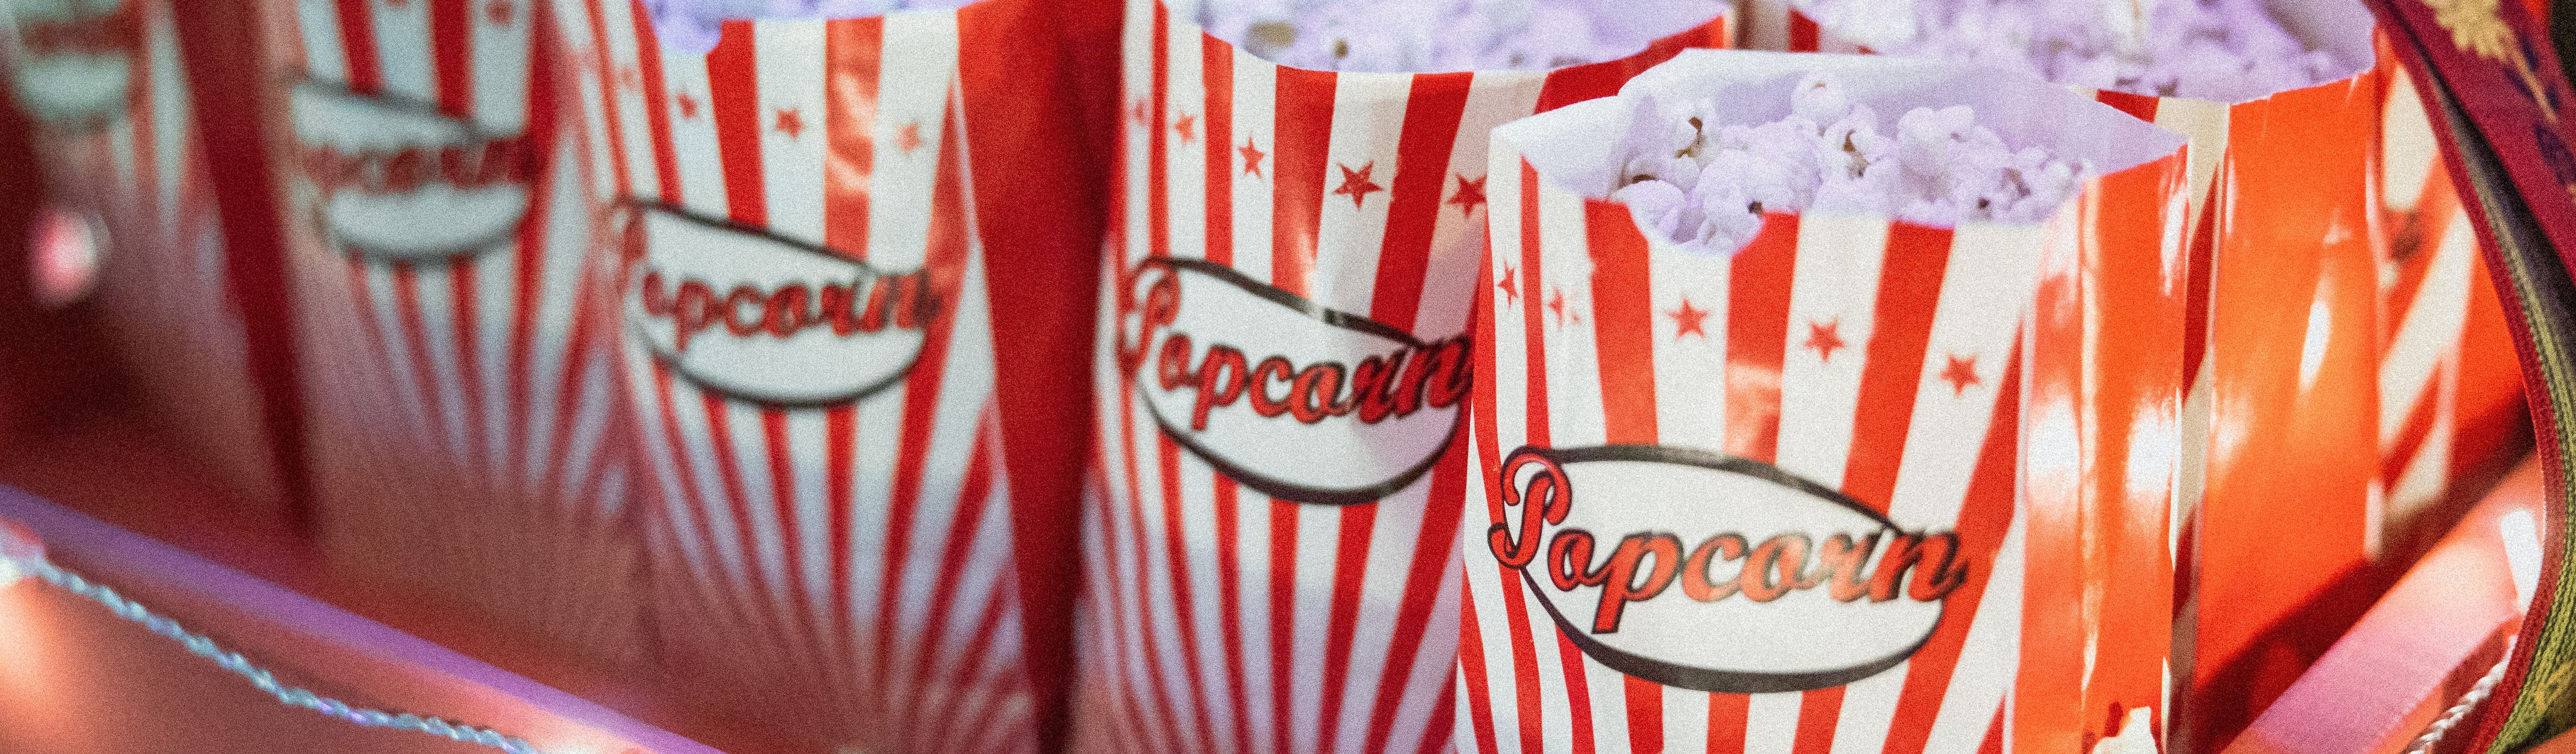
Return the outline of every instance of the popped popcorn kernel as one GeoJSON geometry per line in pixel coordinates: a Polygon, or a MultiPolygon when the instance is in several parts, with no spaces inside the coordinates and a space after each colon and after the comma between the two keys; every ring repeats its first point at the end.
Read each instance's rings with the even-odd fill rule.
{"type": "Polygon", "coordinates": [[[702,53],[713,48],[720,39],[722,21],[746,19],[818,19],[874,17],[905,10],[943,10],[964,7],[978,0],[643,0],[642,5],[653,23],[657,36],[667,46],[702,53]]]}
{"type": "Polygon", "coordinates": [[[1542,70],[1617,59],[1638,53],[1656,39],[1723,15],[1731,5],[1717,0],[1687,0],[1677,17],[1670,9],[1648,14],[1620,0],[1203,0],[1196,17],[1209,32],[1273,63],[1315,70],[1394,72],[1432,72],[1478,70],[1542,70]]]}
{"type": "Polygon", "coordinates": [[[1609,198],[1629,205],[1641,225],[1697,254],[1730,253],[1752,239],[1768,211],[1883,215],[1925,225],[1949,226],[1964,222],[2038,223],[2079,192],[2092,171],[2089,165],[2064,160],[2037,146],[2013,147],[1978,121],[1974,109],[1964,105],[1914,108],[1897,117],[1892,134],[1880,131],[1883,122],[1871,106],[1851,102],[1844,88],[1831,76],[1811,73],[1790,89],[1790,114],[1771,122],[1718,124],[1714,100],[1667,104],[1651,96],[1635,96],[1619,181],[1609,198]]]}
{"type": "Polygon", "coordinates": [[[2298,38],[2267,10],[2262,0],[1797,0],[1801,9],[1829,31],[1882,53],[1957,60],[2028,71],[2055,83],[2145,95],[2237,102],[2334,80],[2349,73],[2354,65],[2298,38]]]}

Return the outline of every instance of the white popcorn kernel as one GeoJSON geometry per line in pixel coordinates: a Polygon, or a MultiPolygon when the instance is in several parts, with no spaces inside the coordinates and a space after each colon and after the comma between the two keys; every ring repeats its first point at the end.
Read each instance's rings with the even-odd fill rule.
{"type": "Polygon", "coordinates": [[[2310,46],[2282,26],[2258,0],[1795,0],[1801,9],[1831,33],[1888,54],[1942,58],[2029,71],[2055,83],[2153,96],[2171,96],[2235,102],[2324,82],[2350,70],[2332,54],[2310,46]]]}
{"type": "Polygon", "coordinates": [[[1851,102],[1840,84],[1828,76],[1809,76],[1790,89],[1791,114],[1763,124],[1717,123],[1713,99],[1675,106],[1635,96],[1619,182],[1610,198],[1629,204],[1641,225],[1694,253],[1730,253],[1758,233],[1764,212],[1812,212],[1885,216],[1925,225],[1948,226],[1963,222],[2037,223],[2046,219],[2081,190],[2091,167],[2058,158],[2039,146],[2012,147],[1993,131],[1979,124],[1971,107],[1915,108],[1899,116],[1892,134],[1881,134],[1879,117],[1869,106],[1851,102]],[[1675,123],[1704,136],[1678,156],[1668,156],[1686,134],[1675,123]]]}

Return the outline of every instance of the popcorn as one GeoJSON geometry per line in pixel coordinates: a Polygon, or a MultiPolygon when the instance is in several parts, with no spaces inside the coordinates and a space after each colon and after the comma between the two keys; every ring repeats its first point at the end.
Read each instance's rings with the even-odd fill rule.
{"type": "Polygon", "coordinates": [[[701,53],[713,48],[719,40],[721,21],[733,19],[849,18],[878,16],[897,11],[952,9],[971,4],[977,0],[643,0],[643,6],[654,23],[657,34],[666,45],[701,53]]]}
{"type": "MultiPolygon", "coordinates": [[[[1510,69],[1539,70],[1618,59],[1640,52],[1658,37],[1683,30],[1679,28],[1652,30],[1638,19],[1672,14],[1668,9],[1648,14],[1625,0],[1207,0],[1199,9],[1200,22],[1212,34],[1275,63],[1309,69],[1348,71],[1421,72],[1510,69]]],[[[1699,23],[1719,16],[1729,5],[1715,0],[1685,0],[1681,4],[1699,23]]]]}
{"type": "Polygon", "coordinates": [[[2055,83],[2139,94],[2237,102],[2340,78],[2352,65],[2291,35],[2265,8],[2262,0],[1801,0],[1802,10],[1834,33],[1883,53],[1960,60],[2029,71],[2055,83]]]}
{"type": "Polygon", "coordinates": [[[1790,115],[1759,125],[1717,123],[1714,100],[1673,104],[1636,96],[1618,184],[1609,198],[1629,205],[1641,224],[1696,253],[1719,253],[1737,250],[1759,230],[1765,211],[1884,215],[1924,225],[1948,226],[1963,222],[2037,223],[2080,191],[2091,166],[2059,159],[2041,147],[2011,148],[1993,131],[1977,124],[1971,107],[1915,108],[1898,117],[1893,134],[1880,132],[1882,121],[1869,105],[1853,103],[1833,77],[1811,73],[1790,91],[1790,115]]]}

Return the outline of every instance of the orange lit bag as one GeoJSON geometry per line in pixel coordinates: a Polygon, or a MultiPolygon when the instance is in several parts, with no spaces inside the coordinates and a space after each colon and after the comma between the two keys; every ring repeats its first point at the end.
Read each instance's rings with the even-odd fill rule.
{"type": "Polygon", "coordinates": [[[2043,225],[1928,227],[1873,217],[1768,214],[1759,235],[1732,258],[1691,254],[1642,231],[1626,206],[1605,201],[1619,163],[1601,134],[1627,133],[1627,101],[1583,102],[1496,131],[1489,273],[1476,325],[1480,343],[1467,490],[1461,751],[1729,751],[1862,748],[1904,754],[1977,750],[1982,744],[2073,750],[2083,686],[2154,718],[2167,644],[2166,512],[2172,461],[2127,469],[2139,443],[2173,443],[2172,419],[2137,412],[2180,402],[2181,289],[2124,289],[2111,282],[2140,272],[2179,275],[2184,140],[2045,83],[1965,66],[1903,59],[1691,52],[1637,78],[1622,93],[1672,99],[1751,90],[1716,100],[1731,122],[1761,123],[1785,109],[1788,84],[1809,71],[1832,71],[1878,110],[1969,103],[1989,126],[2103,171],[2043,225]]]}

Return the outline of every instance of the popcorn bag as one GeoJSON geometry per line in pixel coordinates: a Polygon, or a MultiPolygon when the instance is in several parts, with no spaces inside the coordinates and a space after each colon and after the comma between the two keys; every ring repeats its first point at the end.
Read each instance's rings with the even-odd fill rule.
{"type": "MultiPolygon", "coordinates": [[[[2109,284],[2144,271],[2179,276],[2186,165],[2182,139],[2039,80],[1958,64],[1871,57],[1692,51],[1631,81],[1618,97],[1571,105],[1495,131],[1489,276],[1476,311],[1477,369],[1467,467],[1458,747],[1463,751],[2086,751],[2103,737],[2151,743],[2161,715],[2171,578],[2165,527],[2173,467],[2134,444],[2172,443],[2184,305],[2180,287],[2140,289],[2109,284]],[[1745,149],[1761,160],[1786,149],[1760,135],[1781,123],[1836,124],[1804,138],[1824,154],[1851,157],[1881,138],[1845,123],[1904,111],[1893,157],[1905,182],[1958,143],[1922,137],[1929,121],[2082,166],[2064,194],[2032,193],[2027,224],[1969,217],[1950,228],[1907,221],[1918,203],[1862,215],[1814,212],[1772,197],[1730,211],[1758,212],[1742,246],[1682,239],[1631,190],[1641,165],[1615,135],[1710,134],[1763,123],[1745,149]]],[[[1893,178],[1860,198],[1830,178],[1812,201],[1858,207],[1913,188],[1893,178]]],[[[1692,146],[1709,171],[1729,170],[1733,155],[1692,146]]],[[[1966,181],[2009,167],[1966,160],[1966,181]]]]}
{"type": "Polygon", "coordinates": [[[280,482],[250,365],[256,350],[246,342],[234,268],[241,260],[227,252],[194,111],[194,93],[183,64],[173,6],[166,0],[30,0],[0,7],[9,25],[9,76],[17,102],[31,117],[38,154],[53,200],[88,213],[102,231],[96,299],[121,365],[136,376],[144,404],[217,470],[223,481],[260,499],[278,499],[280,482]]]}
{"type": "MultiPolygon", "coordinates": [[[[2328,598],[2358,585],[2350,576],[2369,563],[2382,539],[2377,465],[2379,425],[2377,219],[2371,189],[2379,100],[2369,12],[2358,3],[2172,0],[2150,4],[2016,0],[1928,0],[1902,5],[1877,0],[1810,0],[1791,16],[1791,49],[1854,49],[1894,55],[1973,60],[2037,73],[2191,138],[2190,329],[2183,356],[2190,391],[2184,408],[2176,550],[2183,569],[2177,628],[2182,637],[2179,677],[2194,706],[2179,726],[2189,750],[2217,750],[2274,697],[2357,616],[2362,600],[2328,598]]],[[[2172,279],[2148,274],[2112,285],[2167,287],[2172,279]]]]}
{"type": "Polygon", "coordinates": [[[549,647],[612,666],[641,659],[639,552],[627,521],[627,461],[619,457],[607,339],[615,329],[581,304],[606,279],[584,260],[592,230],[578,140],[552,18],[531,1],[429,0],[396,3],[301,0],[260,4],[281,122],[274,128],[288,235],[294,313],[322,543],[340,566],[427,587],[549,647]]]}
{"type": "Polygon", "coordinates": [[[891,3],[844,3],[792,13],[762,4],[565,0],[554,7],[569,29],[606,227],[595,258],[617,270],[595,331],[615,343],[624,367],[616,391],[632,410],[654,509],[645,516],[655,616],[668,665],[714,702],[767,722],[786,712],[813,745],[877,752],[1033,750],[1064,671],[1073,586],[1051,568],[1070,540],[1086,391],[1079,384],[1098,208],[1080,187],[1079,134],[1042,1],[995,0],[886,12],[891,3]]]}
{"type": "Polygon", "coordinates": [[[2385,509],[2378,548],[2383,558],[2406,559],[2432,545],[2484,487],[2531,446],[2530,428],[2523,404],[2520,366],[2471,223],[2446,172],[2429,119],[2406,71],[2391,53],[2383,53],[2380,79],[2384,106],[2377,173],[2385,251],[2380,262],[2379,480],[2385,509]]]}
{"type": "Polygon", "coordinates": [[[1105,308],[1096,360],[1101,452],[1084,545],[1088,587],[1074,751],[1330,752],[1443,750],[1452,732],[1457,498],[1465,457],[1460,437],[1474,353],[1466,332],[1492,178],[1485,172],[1486,133],[1508,120],[1613,91],[1621,80],[1685,47],[1724,45],[1730,20],[1717,2],[1519,4],[1539,19],[1509,31],[1497,12],[1460,3],[1309,6],[1308,15],[1263,16],[1269,6],[1129,1],[1125,17],[1123,112],[1105,308]],[[1542,37],[1571,23],[1592,30],[1588,39],[1542,37]]]}

